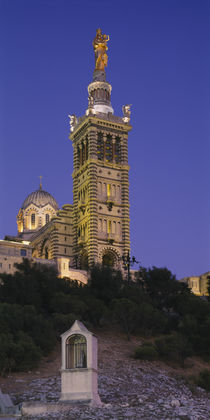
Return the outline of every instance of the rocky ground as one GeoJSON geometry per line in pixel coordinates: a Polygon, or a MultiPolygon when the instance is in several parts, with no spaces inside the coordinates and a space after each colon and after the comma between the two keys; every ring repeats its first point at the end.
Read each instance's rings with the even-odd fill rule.
{"type": "MultiPolygon", "coordinates": [[[[134,338],[129,342],[120,334],[109,332],[105,333],[97,332],[99,343],[99,393],[103,403],[102,407],[73,406],[69,409],[45,415],[33,417],[33,419],[67,419],[72,420],[79,419],[110,419],[114,420],[129,419],[160,419],[193,420],[210,419],[210,394],[201,389],[191,385],[183,378],[199,369],[199,362],[191,361],[192,366],[185,370],[170,367],[160,362],[145,362],[133,359],[131,355],[135,347],[140,343],[140,339],[134,338]]],[[[4,393],[9,393],[14,403],[38,401],[51,403],[58,401],[60,389],[60,377],[59,373],[60,363],[59,349],[52,354],[50,359],[44,361],[41,365],[39,371],[11,375],[6,378],[0,378],[0,387],[4,393]]]]}

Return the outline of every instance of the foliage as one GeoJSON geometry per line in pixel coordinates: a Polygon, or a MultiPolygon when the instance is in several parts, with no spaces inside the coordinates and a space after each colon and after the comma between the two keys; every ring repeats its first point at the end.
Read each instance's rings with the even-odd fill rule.
{"type": "Polygon", "coordinates": [[[137,304],[128,299],[124,298],[120,298],[122,299],[114,299],[112,302],[113,312],[115,317],[120,323],[124,332],[126,333],[128,340],[130,340],[130,335],[134,330],[136,326],[138,323],[139,317],[139,313],[137,304]]]}
{"type": "Polygon", "coordinates": [[[9,333],[0,334],[0,372],[2,376],[7,372],[12,370],[15,371],[21,371],[30,369],[35,368],[40,360],[42,355],[39,347],[35,345],[31,337],[21,331],[20,330],[16,336],[9,333]]]}
{"type": "MultiPolygon", "coordinates": [[[[183,363],[185,358],[189,355],[194,354],[201,356],[207,361],[210,357],[210,303],[194,296],[185,284],[177,281],[175,277],[168,269],[155,267],[147,269],[142,267],[136,275],[136,282],[128,282],[123,279],[121,273],[108,267],[94,266],[89,273],[89,280],[87,285],[80,285],[75,281],[58,278],[55,270],[43,264],[35,264],[25,259],[22,264],[17,264],[17,270],[13,275],[0,273],[0,371],[5,372],[17,369],[29,369],[39,361],[41,357],[51,351],[59,335],[70,328],[76,318],[90,326],[101,327],[112,324],[122,328],[128,339],[134,333],[147,336],[162,334],[162,338],[156,341],[156,346],[150,352],[156,349],[160,357],[166,360],[173,360],[183,363]],[[28,354],[23,361],[23,352],[28,354]]],[[[141,346],[140,352],[146,352],[146,350],[141,346]]]]}
{"type": "Polygon", "coordinates": [[[1,274],[2,284],[0,298],[0,302],[5,302],[13,304],[26,305],[33,305],[39,310],[46,313],[50,312],[49,304],[52,298],[60,286],[59,283],[59,279],[54,268],[47,266],[44,264],[33,263],[25,258],[22,263],[16,265],[17,271],[13,274],[1,274]]]}
{"type": "Polygon", "coordinates": [[[87,311],[86,314],[86,320],[90,322],[91,324],[95,326],[99,326],[104,325],[109,323],[109,318],[110,312],[106,305],[104,304],[102,300],[96,298],[91,296],[88,296],[86,300],[87,311]]]}
{"type": "Polygon", "coordinates": [[[72,325],[76,319],[79,319],[80,321],[80,317],[76,317],[76,315],[71,313],[67,314],[58,313],[54,313],[53,316],[53,324],[56,331],[58,335],[63,333],[70,328],[71,324],[72,325]]]}
{"type": "Polygon", "coordinates": [[[166,328],[167,321],[166,317],[157,309],[153,307],[151,303],[143,303],[138,306],[138,317],[139,315],[138,330],[144,335],[155,335],[164,332],[165,326],[166,328]]]}
{"type": "Polygon", "coordinates": [[[103,267],[97,265],[92,268],[90,273],[90,277],[88,285],[90,291],[97,299],[101,299],[106,305],[110,303],[112,299],[117,298],[120,294],[121,289],[123,285],[122,275],[120,271],[116,271],[111,268],[107,266],[103,267]]]}
{"type": "Polygon", "coordinates": [[[200,375],[196,378],[195,379],[195,383],[202,388],[203,388],[207,391],[210,391],[210,371],[208,369],[204,369],[198,374],[200,375]]]}
{"type": "Polygon", "coordinates": [[[208,281],[207,285],[208,299],[210,302],[210,276],[207,276],[208,281]]]}
{"type": "Polygon", "coordinates": [[[173,335],[165,336],[162,338],[155,340],[155,345],[157,349],[159,356],[164,360],[174,361],[182,364],[183,366],[185,358],[192,355],[192,350],[190,345],[186,338],[181,335],[175,334],[173,335]]]}
{"type": "Polygon", "coordinates": [[[146,343],[141,346],[135,349],[134,356],[134,358],[139,359],[153,361],[151,360],[155,360],[158,358],[158,354],[157,350],[155,346],[149,343],[146,343]]]}

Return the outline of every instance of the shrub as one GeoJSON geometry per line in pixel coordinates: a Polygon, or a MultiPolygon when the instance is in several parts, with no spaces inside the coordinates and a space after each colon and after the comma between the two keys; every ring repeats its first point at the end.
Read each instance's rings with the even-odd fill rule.
{"type": "Polygon", "coordinates": [[[120,293],[123,283],[122,275],[120,271],[116,271],[109,267],[96,265],[92,269],[90,274],[90,278],[88,282],[88,287],[91,293],[95,298],[100,299],[107,305],[114,299],[119,297],[120,293]]]}
{"type": "Polygon", "coordinates": [[[138,328],[144,335],[148,335],[149,333],[154,334],[162,333],[164,330],[166,326],[167,321],[163,314],[158,310],[148,303],[143,303],[138,306],[139,320],[138,324],[138,328]]]}
{"type": "Polygon", "coordinates": [[[158,354],[157,350],[154,345],[147,343],[135,349],[134,356],[136,359],[149,360],[155,360],[158,358],[158,354]]]}
{"type": "Polygon", "coordinates": [[[14,346],[13,338],[12,334],[7,333],[4,334],[0,334],[0,374],[3,375],[7,372],[13,370],[13,369],[15,365],[14,354],[13,350],[14,346]]]}
{"type": "Polygon", "coordinates": [[[36,367],[41,358],[41,353],[38,347],[36,346],[31,337],[21,331],[16,337],[11,334],[0,334],[0,372],[3,376],[7,371],[21,371],[31,369],[36,367]]]}
{"type": "Polygon", "coordinates": [[[192,350],[190,345],[188,341],[182,336],[177,334],[173,335],[169,335],[155,341],[155,344],[159,355],[162,359],[167,360],[178,362],[182,364],[184,363],[185,358],[191,355],[192,354],[192,350]]]}
{"type": "Polygon", "coordinates": [[[31,337],[30,337],[26,334],[22,332],[21,331],[18,335],[17,340],[17,345],[15,342],[13,349],[15,361],[14,371],[23,371],[37,367],[38,363],[40,360],[42,355],[40,349],[36,346],[31,337]]]}
{"type": "Polygon", "coordinates": [[[99,299],[98,299],[91,296],[86,299],[87,310],[86,314],[85,319],[95,326],[100,326],[105,324],[109,322],[109,311],[106,305],[99,299]]]}
{"type": "Polygon", "coordinates": [[[125,298],[120,298],[122,299],[114,299],[112,302],[112,307],[114,316],[118,321],[120,324],[124,332],[126,333],[128,340],[130,340],[130,334],[135,330],[137,323],[138,325],[139,316],[138,305],[134,303],[134,302],[130,300],[125,298]]]}
{"type": "Polygon", "coordinates": [[[195,383],[202,388],[203,388],[208,391],[210,391],[210,371],[207,369],[205,369],[201,371],[199,375],[195,380],[195,383]]]}

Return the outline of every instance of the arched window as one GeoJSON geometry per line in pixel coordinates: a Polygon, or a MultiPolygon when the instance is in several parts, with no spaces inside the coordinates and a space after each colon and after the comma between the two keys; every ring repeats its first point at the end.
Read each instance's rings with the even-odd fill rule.
{"type": "Polygon", "coordinates": [[[35,213],[32,213],[31,216],[31,227],[35,227],[35,213]]]}
{"type": "Polygon", "coordinates": [[[49,257],[48,249],[46,246],[45,251],[45,259],[48,259],[49,257]]]}
{"type": "Polygon", "coordinates": [[[87,367],[87,343],[86,339],[83,335],[79,334],[74,334],[67,339],[66,344],[66,369],[85,368],[87,367]]]}
{"type": "Polygon", "coordinates": [[[45,221],[47,224],[50,220],[50,216],[51,215],[47,214],[45,216],[45,221]]]}
{"type": "Polygon", "coordinates": [[[121,161],[121,151],[120,138],[118,137],[116,137],[115,148],[115,162],[118,163],[121,161]]]}
{"type": "Polygon", "coordinates": [[[108,134],[107,136],[106,145],[106,161],[111,162],[113,160],[112,151],[112,136],[108,134]]]}
{"type": "Polygon", "coordinates": [[[115,263],[115,258],[113,254],[114,253],[107,251],[109,252],[106,252],[103,256],[102,260],[102,264],[105,266],[114,267],[115,263]]]}
{"type": "Polygon", "coordinates": [[[89,148],[88,143],[88,137],[86,137],[86,157],[85,157],[87,161],[88,159],[88,146],[89,148]]]}
{"type": "Polygon", "coordinates": [[[104,150],[103,134],[104,133],[99,132],[98,134],[97,143],[97,150],[98,160],[103,160],[104,152],[103,154],[104,150]]]}

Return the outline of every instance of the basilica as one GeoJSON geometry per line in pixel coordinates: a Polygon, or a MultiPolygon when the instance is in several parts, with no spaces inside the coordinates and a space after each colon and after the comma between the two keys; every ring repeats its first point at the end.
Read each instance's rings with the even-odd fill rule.
{"type": "MultiPolygon", "coordinates": [[[[129,255],[130,249],[129,221],[128,134],[131,129],[130,120],[130,104],[122,107],[122,116],[115,116],[111,103],[111,84],[107,82],[105,69],[108,61],[107,55],[109,36],[105,35],[98,28],[93,44],[95,56],[95,67],[92,81],[88,87],[88,106],[83,116],[69,115],[70,121],[70,138],[73,148],[73,204],[65,204],[60,210],[54,197],[42,188],[41,179],[38,189],[27,196],[20,209],[17,216],[17,224],[18,232],[16,237],[7,236],[0,244],[0,271],[9,271],[3,264],[6,254],[8,263],[9,257],[20,258],[24,256],[48,263],[56,263],[59,271],[62,276],[70,277],[71,269],[75,272],[85,270],[94,263],[100,263],[122,269],[124,257],[129,255]]],[[[12,271],[11,261],[9,267],[12,271]]]]}

